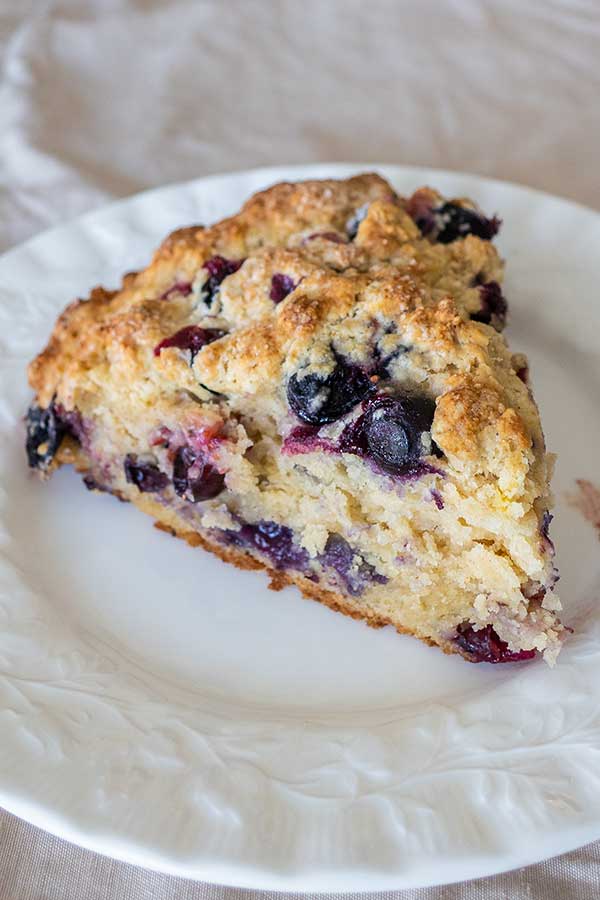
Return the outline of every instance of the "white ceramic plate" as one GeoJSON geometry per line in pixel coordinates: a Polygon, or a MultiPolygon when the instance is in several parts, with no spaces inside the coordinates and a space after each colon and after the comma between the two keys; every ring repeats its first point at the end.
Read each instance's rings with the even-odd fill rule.
{"type": "Polygon", "coordinates": [[[498,246],[509,262],[506,289],[512,313],[509,335],[513,348],[528,352],[549,446],[559,454],[555,485],[559,505],[552,533],[557,544],[566,622],[577,628],[553,671],[540,662],[522,666],[472,666],[385,629],[378,632],[301,598],[294,589],[270,593],[263,574],[238,571],[153,529],[148,518],[110,498],[88,494],[72,471],[62,471],[44,486],[26,472],[20,419],[29,401],[24,365],[43,344],[60,309],[95,283],[115,286],[122,272],[145,265],[153,248],[171,228],[194,222],[207,223],[234,211],[251,192],[284,178],[343,176],[367,167],[336,164],[263,170],[213,177],[143,194],[38,237],[0,259],[0,467],[2,483],[0,526],[0,803],[22,817],[90,849],[168,872],[226,884],[289,890],[377,890],[426,885],[481,876],[539,860],[600,837],[600,549],[592,529],[563,499],[577,478],[598,478],[600,367],[600,214],[518,186],[452,173],[387,166],[377,167],[402,193],[429,182],[450,195],[468,194],[505,219],[498,246]]]}

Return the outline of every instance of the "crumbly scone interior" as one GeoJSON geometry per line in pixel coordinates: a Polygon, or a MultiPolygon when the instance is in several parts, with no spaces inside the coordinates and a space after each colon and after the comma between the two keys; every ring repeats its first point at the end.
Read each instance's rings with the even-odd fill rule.
{"type": "Polygon", "coordinates": [[[177,533],[197,533],[208,543],[250,555],[273,570],[287,572],[312,597],[326,591],[346,611],[378,624],[385,622],[469,657],[469,646],[456,640],[460,627],[491,628],[512,652],[540,650],[551,663],[559,649],[563,628],[557,620],[551,545],[545,533],[550,469],[536,407],[521,374],[523,359],[514,360],[497,329],[504,323],[496,308],[482,316],[482,288],[502,281],[502,264],[491,242],[471,234],[445,244],[426,238],[414,221],[414,208],[439,201],[439,195],[425,189],[405,202],[378,176],[364,176],[341,183],[278,186],[252,199],[239,216],[208,229],[187,229],[170,236],[146,271],[127,277],[120,292],[98,291],[65,311],[46,350],[33,362],[30,375],[40,409],[55,407],[70,426],[52,464],[72,461],[85,472],[89,485],[131,500],[177,533]],[[430,422],[417,428],[411,464],[398,469],[369,444],[368,425],[397,407],[418,422],[427,414],[430,422]],[[310,419],[340,371],[358,399],[318,426],[310,419]],[[293,379],[300,387],[290,402],[293,379]]]}

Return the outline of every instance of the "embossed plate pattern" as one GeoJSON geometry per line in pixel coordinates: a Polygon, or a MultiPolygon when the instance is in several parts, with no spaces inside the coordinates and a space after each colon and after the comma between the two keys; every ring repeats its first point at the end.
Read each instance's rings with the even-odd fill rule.
{"type": "Polygon", "coordinates": [[[0,259],[0,551],[0,804],[42,827],[101,852],[173,873],[229,884],[296,890],[376,890],[446,882],[488,874],[535,861],[600,837],[600,549],[593,531],[563,499],[577,478],[597,479],[599,446],[600,216],[590,210],[520,187],[459,174],[385,166],[377,167],[404,193],[427,181],[449,194],[469,194],[505,220],[498,247],[508,260],[506,292],[513,309],[509,337],[514,349],[527,351],[550,448],[560,453],[555,482],[558,504],[553,533],[558,548],[565,621],[576,628],[554,671],[539,662],[524,666],[471,666],[385,629],[377,632],[304,600],[292,589],[273,595],[260,573],[241,573],[152,529],[149,519],[112,499],[89,495],[72,472],[62,471],[46,486],[26,473],[20,419],[29,399],[24,372],[27,360],[41,347],[60,308],[96,283],[115,285],[121,273],[143,265],[168,230],[193,222],[209,222],[234,211],[251,192],[283,178],[342,176],[368,167],[335,164],[254,171],[204,179],[139,195],[36,238],[0,259]]]}

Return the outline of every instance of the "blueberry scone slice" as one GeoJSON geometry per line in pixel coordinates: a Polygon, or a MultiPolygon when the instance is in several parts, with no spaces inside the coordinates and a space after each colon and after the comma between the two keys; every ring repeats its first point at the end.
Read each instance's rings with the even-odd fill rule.
{"type": "Polygon", "coordinates": [[[146,270],[126,276],[119,291],[94,290],[88,300],[75,302],[60,316],[46,349],[30,364],[30,380],[36,396],[26,419],[29,464],[45,476],[64,463],[74,465],[90,489],[109,491],[152,515],[160,527],[241,567],[268,569],[273,588],[295,583],[305,595],[377,627],[388,624],[472,661],[505,662],[531,658],[539,651],[552,664],[565,632],[558,619],[552,544],[548,536],[551,466],[522,357],[512,357],[502,336],[507,306],[501,291],[502,264],[491,241],[500,223],[486,217],[468,200],[447,201],[426,187],[405,200],[376,174],[344,180],[277,185],[253,197],[238,215],[210,227],[181,228],[165,241],[146,270]]]}

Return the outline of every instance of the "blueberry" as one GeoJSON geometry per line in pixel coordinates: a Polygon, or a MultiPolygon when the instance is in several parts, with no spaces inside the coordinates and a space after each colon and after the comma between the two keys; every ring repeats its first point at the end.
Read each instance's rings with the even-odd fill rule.
{"type": "Polygon", "coordinates": [[[485,240],[491,240],[498,232],[502,221],[495,216],[490,219],[478,211],[467,207],[463,207],[451,202],[446,202],[438,207],[431,207],[420,204],[414,213],[415,222],[424,236],[428,236],[440,243],[447,244],[471,234],[485,240]]]}
{"type": "Polygon", "coordinates": [[[301,376],[294,374],[289,380],[287,390],[288,403],[293,412],[305,423],[313,425],[322,425],[336,421],[350,411],[363,399],[375,389],[366,372],[358,366],[346,362],[337,356],[335,369],[326,377],[314,374],[301,376]]]}
{"type": "Polygon", "coordinates": [[[340,451],[353,453],[373,460],[379,468],[393,475],[402,475],[417,471],[423,465],[419,462],[422,456],[441,453],[429,436],[435,411],[435,401],[425,397],[407,397],[400,399],[381,395],[369,403],[366,412],[344,430],[340,440],[340,451]]]}
{"type": "Polygon", "coordinates": [[[207,306],[211,306],[215,296],[218,291],[221,284],[226,277],[236,272],[246,259],[230,260],[219,255],[215,255],[206,261],[202,267],[207,271],[209,276],[202,287],[202,298],[207,306]]]}
{"type": "Polygon", "coordinates": [[[419,432],[413,432],[405,416],[405,410],[401,405],[388,406],[379,406],[368,411],[365,418],[364,429],[369,454],[381,467],[391,471],[400,471],[421,455],[418,445],[419,432]]]}
{"type": "Polygon", "coordinates": [[[202,347],[224,336],[227,333],[218,329],[207,329],[192,325],[183,328],[168,338],[162,340],[154,349],[154,355],[159,356],[162,350],[166,348],[173,347],[191,351],[191,362],[193,362],[196,355],[202,347]]]}
{"type": "Polygon", "coordinates": [[[272,276],[269,296],[272,301],[277,304],[279,303],[293,291],[297,285],[289,275],[280,273],[276,273],[272,276]]]}
{"type": "Polygon", "coordinates": [[[363,560],[357,563],[357,555],[348,542],[338,534],[330,534],[323,551],[319,558],[323,565],[334,569],[342,580],[349,594],[356,596],[360,595],[368,583],[386,584],[388,580],[385,576],[379,574],[372,565],[363,560]]]}
{"type": "Polygon", "coordinates": [[[227,531],[225,535],[228,543],[239,547],[258,550],[269,559],[275,569],[295,569],[303,572],[308,568],[309,557],[307,551],[294,542],[292,530],[288,527],[272,521],[262,520],[255,524],[243,523],[238,531],[227,531]]]}
{"type": "Polygon", "coordinates": [[[189,447],[180,447],[176,454],[173,465],[173,484],[175,492],[180,496],[192,502],[199,502],[214,498],[223,491],[225,479],[224,475],[220,473],[198,453],[189,447]]]}
{"type": "Polygon", "coordinates": [[[137,457],[133,454],[128,454],[124,461],[124,469],[127,482],[135,485],[143,493],[151,493],[158,492],[167,487],[169,480],[166,474],[160,471],[158,467],[151,463],[141,463],[137,461],[137,457]]]}
{"type": "Polygon", "coordinates": [[[485,240],[490,240],[499,232],[500,220],[496,217],[489,219],[476,210],[462,207],[450,202],[445,203],[434,211],[437,227],[436,241],[446,244],[470,234],[485,240]]]}
{"type": "Polygon", "coordinates": [[[514,652],[509,650],[507,643],[501,640],[490,624],[476,631],[474,626],[466,622],[458,626],[455,641],[458,647],[474,662],[500,663],[527,660],[534,658],[536,654],[535,650],[522,650],[514,652]]]}
{"type": "Polygon", "coordinates": [[[25,418],[27,432],[26,437],[26,450],[29,467],[46,472],[49,467],[68,429],[59,414],[53,401],[45,410],[34,403],[29,408],[25,418]]]}
{"type": "Polygon", "coordinates": [[[502,293],[500,285],[495,281],[491,281],[480,285],[481,308],[479,312],[471,314],[471,319],[480,323],[490,324],[499,329],[505,325],[508,308],[508,304],[502,293]]]}

